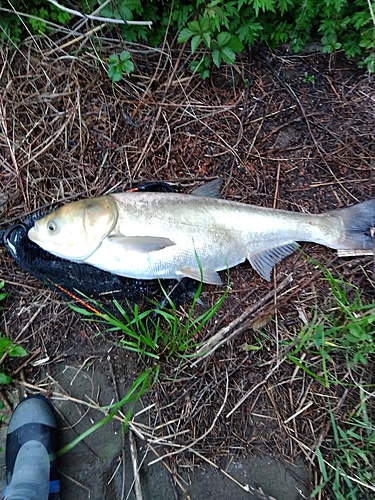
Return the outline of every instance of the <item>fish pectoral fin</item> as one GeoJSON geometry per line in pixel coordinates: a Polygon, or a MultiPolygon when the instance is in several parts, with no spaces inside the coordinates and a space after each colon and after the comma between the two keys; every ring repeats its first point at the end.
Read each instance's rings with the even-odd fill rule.
{"type": "Polygon", "coordinates": [[[271,272],[275,264],[276,264],[286,257],[292,254],[299,246],[296,242],[291,242],[277,247],[265,250],[251,255],[247,257],[249,261],[252,266],[265,280],[270,281],[271,279],[271,272]]]}
{"type": "Polygon", "coordinates": [[[222,281],[220,277],[216,271],[204,269],[200,270],[199,268],[193,269],[189,267],[185,267],[176,272],[183,277],[188,277],[198,281],[203,281],[204,283],[217,285],[221,285],[222,281]]]}
{"type": "Polygon", "coordinates": [[[147,253],[161,250],[167,247],[175,245],[173,241],[168,238],[164,237],[144,236],[126,236],[119,234],[121,235],[112,235],[108,237],[110,243],[122,246],[127,248],[127,250],[142,253],[147,253]]]}

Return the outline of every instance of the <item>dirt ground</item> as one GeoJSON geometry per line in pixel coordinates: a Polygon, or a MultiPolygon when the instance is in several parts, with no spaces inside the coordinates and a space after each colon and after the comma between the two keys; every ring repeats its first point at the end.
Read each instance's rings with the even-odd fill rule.
{"type": "MultiPolygon", "coordinates": [[[[299,55],[290,54],[286,48],[272,54],[264,48],[251,49],[233,66],[213,70],[211,80],[203,81],[189,73],[190,52],[166,45],[159,49],[131,46],[136,72],[112,86],[106,75],[104,60],[112,53],[122,51],[122,44],[108,33],[108,38],[29,39],[19,50],[7,49],[1,52],[0,199],[1,230],[24,220],[26,216],[51,205],[128,188],[146,180],[165,180],[183,193],[219,176],[223,178],[223,197],[241,202],[299,212],[320,213],[374,197],[375,117],[375,79],[356,67],[355,63],[309,51],[299,55]]],[[[61,458],[62,499],[138,500],[275,498],[281,500],[305,498],[323,480],[315,450],[318,445],[327,462],[331,459],[332,431],[328,407],[339,422],[359,405],[359,383],[373,391],[373,358],[361,370],[349,372],[344,360],[336,359],[331,372],[343,383],[324,386],[282,356],[284,345],[294,339],[314,310],[329,312],[328,286],[317,266],[297,252],[277,266],[271,283],[266,282],[245,263],[230,271],[231,287],[223,305],[203,331],[199,340],[206,341],[249,309],[240,331],[209,356],[182,364],[177,360],[161,358],[159,382],[134,405],[130,430],[121,432],[126,408],[114,419],[91,434],[61,458]],[[133,463],[138,467],[142,497],[133,488],[133,463]],[[245,350],[245,345],[260,346],[258,350],[245,350]]],[[[2,395],[4,402],[15,403],[24,393],[44,393],[52,399],[60,415],[63,443],[71,442],[105,416],[104,406],[120,400],[148,364],[119,347],[119,336],[71,311],[63,297],[16,265],[6,248],[0,247],[0,274],[8,295],[2,309],[0,331],[23,346],[29,353],[26,359],[5,359],[5,368],[15,381],[2,395]]],[[[320,264],[360,288],[365,303],[374,301],[373,259],[369,256],[339,258],[333,250],[306,243],[301,248],[320,264]]],[[[225,289],[204,285],[199,313],[217,300],[225,289]]],[[[177,308],[182,321],[187,319],[189,301],[177,308]]],[[[319,493],[318,498],[335,498],[328,486],[319,493]]],[[[311,362],[320,374],[319,360],[311,356],[311,362]]],[[[374,397],[368,399],[370,415],[374,412],[374,397]]],[[[2,426],[2,443],[7,428],[2,426]]]]}

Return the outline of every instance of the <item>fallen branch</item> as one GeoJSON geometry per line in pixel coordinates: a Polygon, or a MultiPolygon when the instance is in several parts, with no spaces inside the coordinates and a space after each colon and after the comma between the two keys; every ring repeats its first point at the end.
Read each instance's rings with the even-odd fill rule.
{"type": "Polygon", "coordinates": [[[153,23],[150,21],[138,21],[118,19],[110,18],[106,18],[98,16],[88,14],[84,14],[80,12],[73,9],[68,8],[59,4],[56,0],[48,0],[48,2],[56,6],[57,8],[70,14],[76,16],[83,18],[101,22],[106,22],[116,24],[142,25],[145,25],[151,27],[153,23]]]}

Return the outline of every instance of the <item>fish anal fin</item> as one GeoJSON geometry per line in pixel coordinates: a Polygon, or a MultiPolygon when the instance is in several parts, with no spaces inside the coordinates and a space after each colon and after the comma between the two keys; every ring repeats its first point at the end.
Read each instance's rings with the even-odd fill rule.
{"type": "Polygon", "coordinates": [[[291,242],[286,244],[252,254],[247,258],[252,266],[258,273],[261,276],[267,281],[271,281],[271,273],[274,265],[293,253],[299,246],[296,242],[291,242]]]}
{"type": "Polygon", "coordinates": [[[144,236],[125,236],[121,234],[117,235],[116,234],[108,237],[111,244],[119,245],[126,248],[128,251],[132,251],[142,253],[147,253],[161,250],[167,247],[175,245],[173,241],[168,238],[164,237],[144,236]]]}
{"type": "Polygon", "coordinates": [[[217,285],[221,285],[222,281],[220,277],[216,271],[204,269],[200,270],[199,268],[193,269],[189,267],[185,267],[176,272],[183,277],[188,277],[198,281],[203,281],[204,283],[217,285]]]}

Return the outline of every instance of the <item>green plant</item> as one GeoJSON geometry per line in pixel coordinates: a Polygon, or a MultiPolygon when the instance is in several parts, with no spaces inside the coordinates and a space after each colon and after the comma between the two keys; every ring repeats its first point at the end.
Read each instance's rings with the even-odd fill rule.
{"type": "Polygon", "coordinates": [[[335,52],[342,47],[341,43],[337,42],[337,38],[335,34],[331,32],[331,34],[322,37],[321,41],[322,45],[322,52],[325,53],[331,53],[335,52]]]}
{"type": "Polygon", "coordinates": [[[109,58],[108,72],[108,76],[113,82],[117,82],[122,79],[123,73],[128,74],[134,71],[134,65],[131,60],[131,56],[128,51],[124,50],[119,55],[115,54],[111,54],[109,58]]]}
{"type": "MultiPolygon", "coordinates": [[[[122,0],[120,1],[108,2],[100,11],[100,16],[121,20],[132,21],[136,19],[146,19],[157,20],[152,17],[153,8],[150,9],[152,2],[142,2],[139,0],[122,0]]],[[[146,26],[138,25],[131,25],[125,24],[121,26],[121,33],[124,39],[129,42],[141,41],[148,41],[150,29],[146,26]]],[[[88,14],[101,3],[104,2],[90,2],[90,5],[86,6],[85,10],[88,14]]]]}
{"type": "MultiPolygon", "coordinates": [[[[200,301],[200,296],[202,289],[202,282],[200,284],[185,319],[182,321],[176,306],[164,292],[169,308],[161,308],[156,302],[153,308],[140,312],[138,305],[134,306],[131,313],[127,313],[118,301],[113,301],[119,315],[108,312],[95,312],[72,305],[73,309],[83,315],[89,320],[98,322],[106,326],[106,331],[113,332],[118,332],[123,335],[118,344],[128,350],[136,353],[142,357],[146,356],[158,361],[164,359],[196,357],[196,350],[200,344],[197,338],[198,334],[221,306],[228,292],[228,287],[214,305],[200,314],[196,314],[197,305],[200,301]]],[[[93,302],[94,306],[99,310],[97,302],[93,302]]]]}
{"type": "Polygon", "coordinates": [[[315,84],[315,76],[313,75],[309,75],[306,71],[304,74],[303,81],[304,83],[315,84]]]}
{"type": "Polygon", "coordinates": [[[13,44],[18,45],[22,38],[22,32],[30,31],[37,34],[45,34],[48,30],[51,24],[65,25],[71,19],[71,15],[67,12],[46,0],[29,0],[27,3],[27,9],[23,0],[0,0],[0,41],[12,40],[13,44]]]}
{"type": "MultiPolygon", "coordinates": [[[[0,332],[0,359],[3,360],[5,355],[12,357],[22,357],[27,355],[26,350],[22,347],[14,343],[14,341],[8,338],[2,336],[0,332]]],[[[4,373],[3,368],[0,368],[0,385],[8,384],[13,380],[9,376],[4,373]]],[[[4,300],[6,296],[6,292],[4,290],[4,281],[0,281],[0,301],[4,300]]]]}
{"type": "Polygon", "coordinates": [[[43,0],[32,0],[31,7],[28,3],[27,13],[35,17],[28,18],[28,21],[34,33],[45,34],[48,29],[48,22],[52,22],[56,23],[60,25],[64,25],[71,19],[71,15],[67,12],[59,8],[53,4],[47,1],[43,0]]]}
{"type": "Polygon", "coordinates": [[[375,321],[375,309],[374,304],[364,305],[359,289],[353,285],[347,283],[341,278],[335,278],[329,270],[324,270],[324,279],[329,283],[331,298],[328,310],[325,314],[321,310],[315,309],[311,320],[300,331],[295,341],[284,344],[291,347],[286,354],[288,360],[298,366],[311,376],[328,388],[330,382],[336,382],[332,377],[329,367],[335,363],[334,358],[340,357],[345,359],[346,363],[351,367],[368,364],[369,357],[375,354],[375,344],[373,336],[375,321]],[[309,353],[313,359],[317,354],[320,361],[319,367],[315,358],[313,363],[303,354],[309,353]],[[323,376],[316,375],[318,371],[323,372],[323,376]]]}
{"type": "MultiPolygon", "coordinates": [[[[207,49],[213,63],[219,68],[222,61],[232,65],[235,62],[236,54],[243,50],[243,45],[237,36],[227,31],[222,31],[218,32],[218,23],[216,22],[219,15],[214,9],[211,15],[208,10],[207,17],[188,23],[188,27],[183,29],[180,33],[178,39],[179,44],[191,40],[191,50],[193,55],[202,42],[207,49]]],[[[199,72],[202,78],[207,78],[210,73],[208,66],[210,60],[208,56],[204,55],[199,62],[194,61],[191,67],[192,71],[199,72]]],[[[209,5],[215,4],[217,10],[219,1],[217,0],[209,5]]]]}
{"type": "MultiPolygon", "coordinates": [[[[208,3],[197,0],[196,20],[187,22],[187,27],[182,29],[178,39],[181,43],[191,39],[191,49],[193,54],[202,42],[215,64],[220,60],[217,53],[218,47],[221,59],[229,64],[234,62],[236,53],[241,51],[239,43],[253,45],[257,42],[262,42],[274,48],[280,43],[290,43],[295,52],[299,51],[317,34],[321,34],[322,51],[332,54],[341,49],[349,57],[361,57],[360,64],[372,72],[375,65],[375,26],[374,5],[365,0],[335,0],[307,0],[303,2],[292,0],[244,0],[229,2],[222,0],[214,0],[208,3]],[[221,33],[225,34],[225,44],[215,43],[221,33]],[[229,42],[229,36],[234,37],[229,42]]],[[[207,61],[200,60],[192,65],[192,70],[200,72],[203,77],[207,76],[207,61]]]]}
{"type": "Polygon", "coordinates": [[[334,496],[338,500],[356,500],[360,498],[373,498],[375,489],[373,480],[375,465],[375,427],[368,415],[368,410],[363,392],[361,390],[361,403],[358,409],[354,414],[338,424],[331,409],[330,416],[333,438],[329,453],[329,460],[323,458],[322,450],[317,447],[317,457],[323,480],[321,484],[312,492],[311,497],[315,496],[328,485],[334,496]]]}
{"type": "MultiPolygon", "coordinates": [[[[124,40],[130,42],[140,41],[155,46],[159,45],[167,34],[174,35],[179,32],[179,41],[183,43],[190,40],[192,52],[196,53],[199,48],[202,52],[192,66],[192,70],[199,73],[206,79],[212,67],[224,63],[233,64],[237,53],[242,51],[242,47],[260,42],[274,48],[281,43],[289,43],[295,52],[300,51],[313,37],[320,36],[323,51],[334,55],[339,49],[349,58],[357,57],[359,64],[371,72],[375,72],[375,4],[367,0],[263,0],[215,0],[207,1],[167,0],[163,2],[155,0],[115,0],[104,4],[97,14],[102,17],[132,21],[152,20],[153,24],[152,29],[144,25],[124,24],[118,26],[124,40]]],[[[46,0],[29,0],[27,12],[23,17],[34,32],[43,33],[47,31],[50,21],[66,24],[71,15],[46,0]],[[29,18],[31,12],[36,19],[29,18]]],[[[15,10],[22,13],[25,9],[22,0],[0,0],[0,39],[10,38],[17,43],[21,40],[22,21],[19,14],[12,14],[9,1],[15,10]]],[[[77,9],[88,14],[98,10],[103,0],[84,0],[77,9]]]]}

